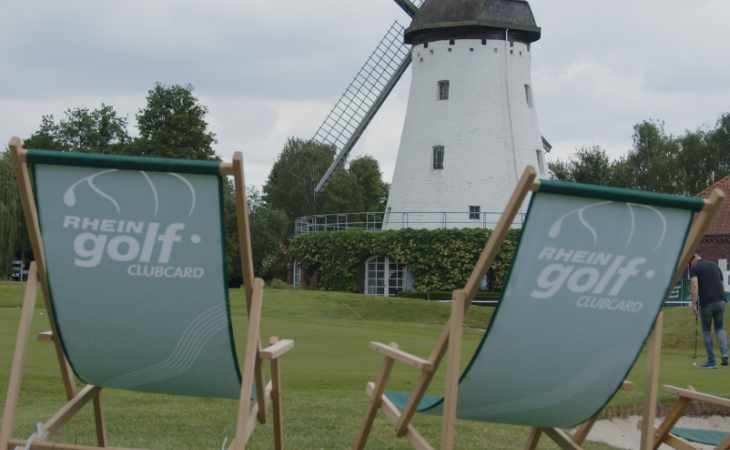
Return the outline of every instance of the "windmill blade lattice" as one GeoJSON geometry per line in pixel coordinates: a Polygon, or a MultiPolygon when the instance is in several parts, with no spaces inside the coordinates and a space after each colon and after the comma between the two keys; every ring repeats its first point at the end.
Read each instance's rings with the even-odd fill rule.
{"type": "MultiPolygon", "coordinates": [[[[403,42],[404,26],[396,21],[390,27],[380,42],[330,112],[313,137],[314,141],[334,146],[339,152],[332,164],[315,188],[315,192],[319,193],[324,189],[337,169],[342,166],[351,150],[411,62],[410,47],[403,42]]],[[[420,6],[421,0],[414,3],[420,6]]]]}

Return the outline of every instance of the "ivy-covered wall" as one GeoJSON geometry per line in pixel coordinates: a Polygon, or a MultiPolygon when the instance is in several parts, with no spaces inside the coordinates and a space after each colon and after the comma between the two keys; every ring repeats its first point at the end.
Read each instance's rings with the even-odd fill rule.
{"type": "MultiPolygon", "coordinates": [[[[491,232],[487,230],[465,229],[431,230],[407,230],[372,232],[353,230],[312,233],[296,237],[290,241],[289,253],[292,260],[301,263],[305,280],[311,280],[320,289],[345,291],[362,292],[364,283],[364,262],[372,256],[386,256],[398,264],[405,264],[415,279],[415,290],[422,293],[456,289],[465,284],[491,232]]],[[[501,290],[504,285],[519,237],[519,230],[511,230],[494,265],[494,285],[492,289],[501,290]]]]}

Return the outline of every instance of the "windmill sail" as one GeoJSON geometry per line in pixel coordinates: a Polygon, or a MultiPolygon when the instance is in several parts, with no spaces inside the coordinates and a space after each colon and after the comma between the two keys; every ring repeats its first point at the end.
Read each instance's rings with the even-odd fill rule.
{"type": "Polygon", "coordinates": [[[338,168],[342,166],[351,150],[410,64],[411,60],[410,49],[403,41],[404,26],[396,21],[391,26],[328,115],[312,138],[316,142],[331,145],[339,151],[333,163],[328,169],[315,188],[316,193],[322,192],[338,168]]]}

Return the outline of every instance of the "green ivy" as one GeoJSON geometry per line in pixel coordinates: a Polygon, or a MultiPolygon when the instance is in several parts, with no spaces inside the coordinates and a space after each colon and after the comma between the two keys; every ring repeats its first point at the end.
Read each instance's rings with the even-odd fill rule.
{"type": "MultiPolygon", "coordinates": [[[[492,231],[472,229],[425,230],[406,229],[395,231],[371,232],[356,230],[337,231],[307,234],[291,239],[289,250],[290,259],[301,264],[306,279],[313,280],[312,284],[322,289],[358,292],[362,291],[365,261],[372,256],[386,256],[398,264],[405,264],[415,279],[415,290],[422,293],[463,287],[471,273],[492,231]]],[[[501,290],[506,280],[519,237],[519,230],[511,230],[508,235],[493,266],[494,274],[494,285],[492,289],[501,290]]]]}

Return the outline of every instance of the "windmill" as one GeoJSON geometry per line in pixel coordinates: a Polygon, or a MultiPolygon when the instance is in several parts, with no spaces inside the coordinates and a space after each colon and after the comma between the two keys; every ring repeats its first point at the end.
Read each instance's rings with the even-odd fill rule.
{"type": "Polygon", "coordinates": [[[433,214],[455,213],[454,227],[481,226],[487,215],[501,212],[522,169],[529,164],[536,165],[544,172],[544,152],[550,150],[550,144],[540,135],[531,82],[531,45],[542,36],[528,2],[524,0],[394,0],[413,20],[407,29],[397,21],[393,23],[313,136],[313,140],[338,148],[338,154],[315,188],[316,193],[322,192],[338,169],[342,167],[353,148],[409,66],[414,65],[407,111],[383,228],[411,227],[432,228],[447,226],[446,220],[434,220],[433,214]],[[406,213],[410,216],[410,223],[405,224],[394,216],[406,213]]]}

